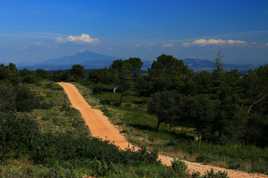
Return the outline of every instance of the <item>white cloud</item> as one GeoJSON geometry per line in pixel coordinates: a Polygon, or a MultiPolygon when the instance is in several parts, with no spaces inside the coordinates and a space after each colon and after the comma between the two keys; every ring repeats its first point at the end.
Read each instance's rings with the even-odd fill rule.
{"type": "Polygon", "coordinates": [[[62,43],[67,42],[82,43],[92,43],[98,41],[98,39],[88,34],[83,33],[83,34],[75,36],[76,35],[72,35],[63,37],[58,37],[56,40],[59,42],[64,42],[62,43]]]}
{"type": "Polygon", "coordinates": [[[248,43],[246,41],[236,40],[228,39],[230,40],[218,39],[214,39],[210,38],[212,39],[200,39],[194,40],[190,42],[183,43],[183,46],[191,46],[195,45],[200,46],[210,46],[217,45],[215,46],[231,45],[244,45],[248,43]]]}

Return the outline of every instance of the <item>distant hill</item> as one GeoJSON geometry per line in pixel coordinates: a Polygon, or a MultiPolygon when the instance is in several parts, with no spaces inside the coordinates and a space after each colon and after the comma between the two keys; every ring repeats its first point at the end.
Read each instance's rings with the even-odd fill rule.
{"type": "MultiPolygon", "coordinates": [[[[185,64],[189,66],[191,69],[199,71],[202,70],[209,70],[209,71],[214,69],[215,67],[215,63],[212,61],[204,59],[200,59],[188,58],[183,60],[185,64]]],[[[254,68],[254,66],[249,64],[241,65],[243,64],[224,64],[224,68],[227,70],[231,70],[235,69],[241,71],[246,71],[250,69],[254,68]]]]}
{"type": "Polygon", "coordinates": [[[68,69],[74,64],[80,64],[84,66],[85,68],[90,69],[102,68],[110,65],[116,58],[106,55],[104,55],[88,51],[83,51],[85,52],[80,52],[70,56],[66,56],[53,59],[50,59],[40,63],[32,65],[27,66],[23,66],[23,67],[31,69],[38,69],[57,70],[68,69]]]}
{"type": "MultiPolygon", "coordinates": [[[[43,62],[32,65],[24,66],[18,66],[21,68],[36,69],[57,70],[68,69],[74,64],[80,64],[84,66],[85,68],[90,69],[94,69],[107,67],[111,65],[112,61],[116,59],[115,57],[107,56],[109,55],[104,55],[93,52],[87,51],[83,51],[85,52],[80,52],[70,56],[66,56],[53,59],[50,59],[43,62]]],[[[204,59],[188,58],[183,60],[185,64],[189,66],[192,69],[198,71],[202,70],[206,70],[210,71],[214,69],[215,65],[213,61],[208,60],[204,59]]],[[[224,64],[224,69],[229,70],[236,69],[242,71],[246,71],[255,67],[252,65],[227,64],[224,64]]],[[[143,62],[143,68],[144,70],[150,67],[153,61],[145,60],[143,62]]]]}
{"type": "MultiPolygon", "coordinates": [[[[215,63],[212,61],[204,59],[190,58],[185,58],[187,59],[183,59],[183,62],[190,68],[196,71],[200,71],[205,70],[210,71],[214,69],[215,67],[215,63]]],[[[256,66],[251,65],[247,65],[233,64],[224,64],[225,71],[226,70],[231,70],[235,69],[243,72],[244,71],[249,71],[247,70],[252,69],[256,66]]],[[[150,67],[152,63],[152,61],[144,61],[143,68],[145,69],[150,67]]]]}

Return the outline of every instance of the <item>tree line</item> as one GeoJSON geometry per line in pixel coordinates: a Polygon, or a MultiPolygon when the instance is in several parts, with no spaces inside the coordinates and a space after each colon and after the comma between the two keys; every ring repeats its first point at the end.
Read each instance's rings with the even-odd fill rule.
{"type": "Polygon", "coordinates": [[[150,98],[147,105],[148,112],[157,116],[158,120],[156,127],[158,129],[163,122],[171,126],[186,125],[195,128],[199,140],[214,143],[224,144],[229,143],[248,144],[252,144],[263,147],[268,145],[268,65],[261,66],[244,73],[237,70],[224,71],[220,54],[215,61],[215,69],[212,71],[193,71],[181,61],[170,55],[161,55],[154,61],[149,69],[145,71],[142,70],[142,60],[138,58],[131,58],[124,60],[115,60],[110,67],[107,68],[90,71],[85,80],[96,83],[95,92],[100,92],[107,91],[120,93],[121,97],[117,105],[121,105],[125,95],[132,95],[150,98]]]}
{"type": "MultiPolygon", "coordinates": [[[[73,65],[70,70],[58,71],[52,71],[38,70],[34,71],[24,70],[17,70],[15,64],[3,65],[0,66],[0,80],[4,80],[8,78],[9,82],[18,85],[22,82],[26,82],[30,83],[37,82],[42,78],[54,81],[73,81],[90,82],[94,84],[94,92],[112,92],[120,95],[119,99],[116,105],[120,106],[129,95],[149,98],[147,105],[147,111],[152,114],[156,115],[158,120],[156,127],[157,130],[163,122],[171,126],[181,126],[186,125],[194,128],[200,141],[223,144],[229,143],[248,144],[252,144],[263,147],[268,145],[268,65],[261,66],[245,73],[241,73],[237,70],[225,71],[221,62],[221,56],[218,56],[215,61],[215,69],[212,71],[193,71],[180,60],[170,55],[160,55],[152,64],[150,68],[146,70],[142,70],[143,63],[141,59],[137,58],[122,59],[116,60],[107,68],[86,71],[82,65],[73,65]]],[[[1,95],[8,96],[8,93],[1,95]]],[[[6,85],[5,88],[11,88],[6,85]]],[[[4,107],[3,103],[0,107],[4,107]]]]}

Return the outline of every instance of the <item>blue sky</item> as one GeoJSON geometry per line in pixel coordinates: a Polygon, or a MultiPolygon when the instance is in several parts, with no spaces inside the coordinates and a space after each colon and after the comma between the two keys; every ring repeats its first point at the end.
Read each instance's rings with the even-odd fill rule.
{"type": "Polygon", "coordinates": [[[179,58],[185,58],[190,57],[212,59],[219,49],[224,53],[226,63],[238,63],[263,64],[268,63],[268,0],[262,0],[140,0],[26,0],[1,0],[0,5],[0,62],[14,61],[18,63],[37,62],[50,58],[73,54],[80,51],[87,50],[118,57],[138,56],[144,59],[151,60],[162,53],[175,55],[179,58]]]}

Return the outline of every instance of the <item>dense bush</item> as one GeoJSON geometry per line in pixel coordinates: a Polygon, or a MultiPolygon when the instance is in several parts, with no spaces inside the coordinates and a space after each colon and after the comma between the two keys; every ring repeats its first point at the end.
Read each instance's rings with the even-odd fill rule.
{"type": "Polygon", "coordinates": [[[245,76],[236,71],[225,71],[219,63],[216,64],[216,69],[210,73],[206,72],[194,73],[193,77],[182,65],[179,65],[179,61],[169,56],[160,56],[153,64],[148,74],[153,76],[151,80],[149,77],[149,83],[155,80],[159,90],[165,90],[167,91],[157,92],[152,95],[148,105],[148,112],[155,114],[158,118],[158,127],[161,122],[166,122],[173,126],[182,125],[186,122],[197,130],[200,139],[204,140],[211,143],[215,143],[226,144],[226,143],[253,144],[264,147],[267,146],[267,124],[268,84],[267,80],[268,72],[268,65],[260,67],[247,73],[245,76]],[[187,77],[187,81],[182,79],[187,77]],[[185,91],[185,87],[189,90],[185,91]],[[174,85],[173,87],[167,87],[174,85]]]}
{"type": "Polygon", "coordinates": [[[0,82],[0,112],[4,112],[15,111],[16,109],[16,93],[15,89],[11,83],[7,82],[0,82]]]}
{"type": "Polygon", "coordinates": [[[228,178],[228,176],[226,172],[216,172],[212,170],[208,171],[206,174],[202,175],[198,174],[200,173],[194,173],[192,174],[192,178],[228,178]]]}
{"type": "Polygon", "coordinates": [[[174,123],[179,119],[177,113],[179,108],[177,105],[177,103],[179,95],[175,94],[177,93],[173,91],[168,91],[164,92],[159,92],[154,94],[148,104],[148,111],[151,113],[156,115],[158,119],[157,125],[156,128],[159,129],[161,123],[165,122],[166,123],[174,123]]]}
{"type": "Polygon", "coordinates": [[[16,114],[0,113],[0,136],[1,140],[0,145],[1,158],[8,156],[13,154],[18,155],[31,152],[31,150],[34,144],[35,140],[35,139],[39,134],[39,132],[38,127],[36,123],[33,119],[33,116],[29,114],[16,114]]]}
{"type": "Polygon", "coordinates": [[[186,171],[187,171],[187,167],[185,163],[181,161],[177,160],[175,160],[172,162],[172,166],[171,166],[173,170],[177,173],[179,177],[185,177],[187,176],[186,171]]]}
{"type": "Polygon", "coordinates": [[[29,112],[34,109],[47,108],[51,107],[50,103],[46,103],[44,98],[33,91],[32,90],[30,85],[23,85],[15,86],[13,85],[9,82],[0,82],[0,112],[29,112]]]}
{"type": "Polygon", "coordinates": [[[9,81],[13,83],[17,83],[19,80],[18,70],[17,69],[15,64],[9,63],[11,64],[5,65],[1,64],[0,67],[0,80],[2,80],[9,81]]]}
{"type": "Polygon", "coordinates": [[[16,110],[19,112],[28,112],[32,110],[33,109],[37,109],[42,107],[41,104],[41,100],[40,96],[36,96],[30,89],[30,88],[25,86],[21,86],[17,88],[16,97],[15,104],[16,102],[16,110]]]}
{"type": "Polygon", "coordinates": [[[81,137],[74,137],[71,135],[63,135],[59,136],[47,135],[43,135],[36,137],[33,143],[31,156],[34,162],[39,163],[48,163],[53,160],[70,160],[78,158],[83,159],[92,159],[90,160],[96,159],[101,161],[125,164],[134,164],[139,162],[152,163],[156,162],[156,157],[154,153],[150,153],[146,151],[135,152],[123,151],[119,151],[117,147],[111,144],[103,142],[99,140],[94,138],[81,137]]]}

